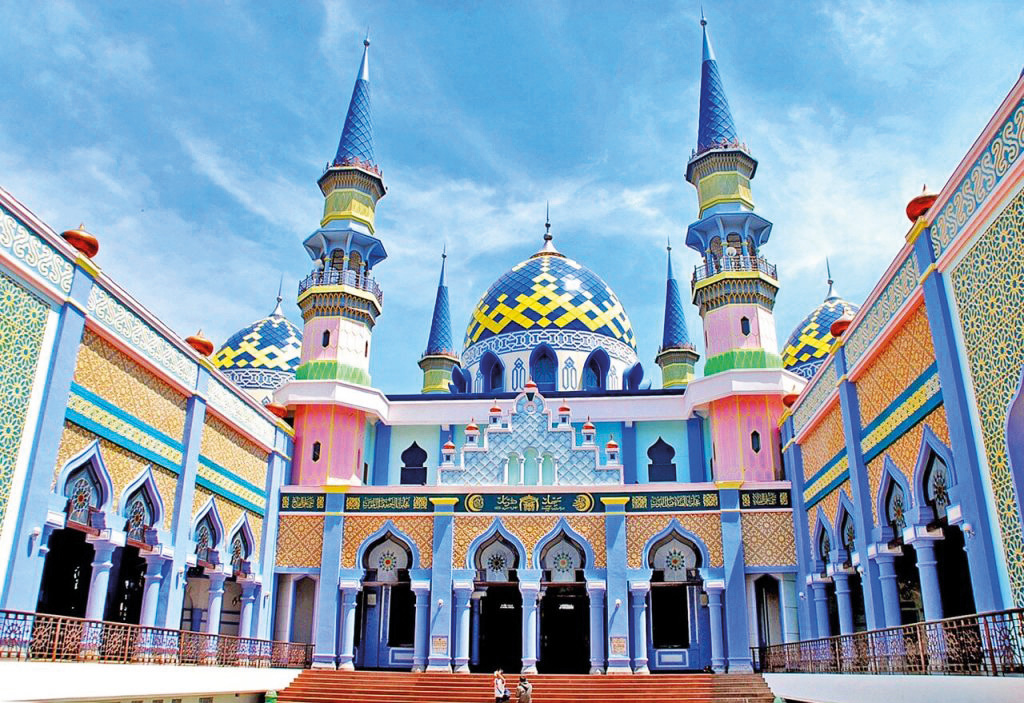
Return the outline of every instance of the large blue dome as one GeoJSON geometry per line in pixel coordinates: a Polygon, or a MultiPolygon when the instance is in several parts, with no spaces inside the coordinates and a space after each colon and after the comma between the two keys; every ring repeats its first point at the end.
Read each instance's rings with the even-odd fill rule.
{"type": "Polygon", "coordinates": [[[854,316],[860,307],[833,295],[830,287],[829,295],[824,301],[807,315],[790,336],[782,352],[783,367],[809,380],[813,377],[829,352],[835,340],[830,331],[833,322],[848,312],[854,316]]]}
{"type": "Polygon", "coordinates": [[[274,390],[288,380],[293,378],[301,356],[302,335],[300,330],[285,317],[281,311],[280,301],[272,314],[249,325],[232,335],[210,360],[240,387],[249,390],[257,389],[274,390]]]}
{"type": "Polygon", "coordinates": [[[608,285],[589,269],[549,247],[515,266],[501,277],[488,289],[475,308],[466,332],[464,345],[466,349],[479,342],[498,335],[529,330],[575,330],[607,336],[627,345],[635,352],[636,344],[631,324],[620,301],[608,285]]]}

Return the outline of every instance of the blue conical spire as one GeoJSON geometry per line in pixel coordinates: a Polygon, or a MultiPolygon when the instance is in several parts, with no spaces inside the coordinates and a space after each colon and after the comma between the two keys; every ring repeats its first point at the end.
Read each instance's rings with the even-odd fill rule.
{"type": "Polygon", "coordinates": [[[670,243],[667,247],[668,256],[667,281],[665,312],[663,338],[661,346],[662,350],[675,349],[692,346],[690,341],[678,284],[672,268],[671,249],[670,243]]]}
{"type": "Polygon", "coordinates": [[[724,143],[731,144],[737,141],[737,134],[715,58],[707,28],[707,22],[702,13],[700,22],[703,29],[703,51],[697,150],[697,154],[724,143]]]}
{"type": "Polygon", "coordinates": [[[432,320],[425,356],[442,354],[451,355],[455,354],[451,328],[448,291],[445,268],[446,258],[446,247],[442,254],[442,263],[432,320]]]}
{"type": "Polygon", "coordinates": [[[365,165],[376,166],[373,145],[373,132],[370,105],[370,90],[368,66],[368,50],[370,43],[368,35],[364,41],[364,51],[358,75],[356,80],[338,148],[333,165],[344,165],[356,163],[365,165]]]}

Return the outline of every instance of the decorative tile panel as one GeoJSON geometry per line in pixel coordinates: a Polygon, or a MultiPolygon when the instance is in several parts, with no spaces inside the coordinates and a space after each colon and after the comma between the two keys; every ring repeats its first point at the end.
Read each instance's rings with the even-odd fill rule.
{"type": "Polygon", "coordinates": [[[996,131],[993,138],[958,185],[956,189],[932,221],[932,242],[934,254],[937,259],[961,232],[972,215],[977,211],[1024,151],[1024,100],[1016,108],[996,131]]]}
{"type": "Polygon", "coordinates": [[[868,463],[867,470],[871,497],[872,513],[876,524],[878,524],[877,499],[885,458],[890,457],[906,481],[908,486],[912,484],[912,476],[920,449],[924,427],[928,426],[942,442],[949,446],[950,442],[944,407],[940,405],[932,411],[921,421],[914,425],[904,434],[868,463]]]}
{"type": "Polygon", "coordinates": [[[142,366],[91,330],[86,328],[79,352],[74,377],[75,382],[115,405],[126,413],[141,420],[168,436],[178,441],[182,440],[186,408],[186,397],[148,371],[142,366]]]}
{"type": "Polygon", "coordinates": [[[61,253],[27,227],[7,209],[0,205],[0,248],[38,275],[44,280],[58,288],[65,294],[70,293],[74,269],[73,264],[61,253]]]}
{"type": "MultiPolygon", "coordinates": [[[[558,521],[558,517],[551,515],[503,515],[501,520],[505,529],[519,539],[525,547],[527,564],[532,563],[534,549],[541,538],[553,530],[558,521]]],[[[453,568],[464,568],[471,542],[489,529],[496,517],[492,515],[476,515],[472,516],[456,516],[454,525],[453,568]]],[[[601,524],[603,531],[603,518],[597,517],[601,524]]]]}
{"type": "Polygon", "coordinates": [[[742,515],[742,530],[745,564],[751,566],[774,566],[791,565],[796,563],[795,544],[792,515],[788,510],[784,512],[768,512],[746,513],[742,515]]]}
{"type": "Polygon", "coordinates": [[[815,427],[804,439],[800,445],[805,480],[814,476],[829,462],[845,449],[845,438],[840,405],[837,400],[832,407],[815,427]]]}
{"type": "Polygon", "coordinates": [[[420,556],[420,568],[431,568],[433,561],[433,517],[428,515],[418,516],[392,516],[382,515],[364,516],[346,515],[344,519],[341,568],[358,568],[356,561],[358,551],[368,537],[390,520],[398,530],[413,540],[420,556]]]}
{"type": "Polygon", "coordinates": [[[914,253],[910,251],[903,262],[896,270],[860,322],[846,333],[845,350],[847,365],[851,369],[867,350],[875,339],[917,287],[920,273],[914,253]]]}
{"type": "Polygon", "coordinates": [[[141,455],[161,464],[166,468],[176,470],[181,466],[183,445],[163,436],[147,425],[124,413],[80,387],[73,385],[66,409],[68,419],[90,430],[98,433],[114,443],[121,444],[141,455]]]}
{"type": "Polygon", "coordinates": [[[922,303],[905,320],[898,331],[888,340],[884,350],[879,353],[856,382],[857,393],[860,405],[860,419],[862,427],[867,426],[873,420],[928,367],[936,361],[925,307],[922,303]]]}
{"type": "Polygon", "coordinates": [[[321,567],[323,539],[324,519],[323,515],[281,515],[279,521],[275,565],[284,568],[317,568],[321,567]]]}
{"type": "Polygon", "coordinates": [[[835,368],[834,360],[830,359],[826,362],[826,366],[805,396],[801,403],[795,408],[793,416],[795,434],[799,434],[832,392],[836,390],[838,380],[835,368]]]}
{"type": "Polygon", "coordinates": [[[58,452],[51,489],[55,484],[56,475],[69,459],[82,451],[98,438],[104,463],[111,476],[114,492],[112,507],[115,513],[120,512],[119,498],[121,493],[147,466],[151,467],[156,485],[164,506],[163,529],[171,529],[177,482],[177,477],[175,473],[152,463],[147,459],[136,454],[69,421],[66,420],[58,452]]]}
{"type": "Polygon", "coordinates": [[[90,314],[109,328],[123,340],[156,365],[191,389],[195,387],[198,371],[196,363],[106,290],[97,284],[91,289],[87,305],[90,314]]]}
{"type": "Polygon", "coordinates": [[[627,563],[630,568],[642,568],[643,549],[654,536],[665,529],[674,519],[678,519],[681,525],[701,539],[708,549],[711,567],[721,567],[724,563],[721,532],[720,513],[659,514],[629,515],[626,519],[627,547],[627,563]]]}
{"type": "Polygon", "coordinates": [[[203,430],[201,444],[201,454],[262,490],[266,480],[268,456],[266,452],[213,416],[207,414],[203,430]]]}
{"type": "MultiPolygon", "coordinates": [[[[30,398],[42,348],[43,339],[50,307],[12,279],[0,272],[0,308],[3,312],[3,320],[0,326],[0,358],[4,359],[0,367],[0,524],[2,524],[11,491],[16,462],[23,441],[30,441],[24,435],[30,398]]],[[[12,219],[4,212],[1,233],[8,230],[6,219],[12,219]]]]}
{"type": "Polygon", "coordinates": [[[246,403],[239,395],[243,391],[230,389],[215,379],[211,378],[208,386],[207,397],[209,405],[242,428],[266,446],[270,447],[274,446],[275,425],[246,403]]]}

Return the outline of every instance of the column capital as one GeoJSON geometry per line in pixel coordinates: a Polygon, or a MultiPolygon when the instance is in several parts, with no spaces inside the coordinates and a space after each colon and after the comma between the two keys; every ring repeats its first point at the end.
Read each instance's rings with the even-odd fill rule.
{"type": "Polygon", "coordinates": [[[224,584],[227,578],[227,574],[219,571],[212,571],[207,574],[211,592],[215,589],[223,590],[224,584]]]}

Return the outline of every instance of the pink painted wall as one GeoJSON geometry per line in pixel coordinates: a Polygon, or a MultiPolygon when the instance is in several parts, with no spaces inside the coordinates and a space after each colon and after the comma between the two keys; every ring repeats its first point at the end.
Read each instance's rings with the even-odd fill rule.
{"type": "Polygon", "coordinates": [[[735,396],[711,402],[710,415],[715,456],[713,476],[716,481],[742,480],[747,481],[776,481],[779,451],[778,419],[784,410],[780,396],[735,396]],[[752,446],[751,435],[755,430],[760,436],[760,450],[755,452],[752,446]]]}
{"type": "Polygon", "coordinates": [[[730,305],[708,312],[704,318],[704,327],[707,337],[706,353],[709,357],[728,351],[738,349],[765,349],[771,352],[778,352],[774,319],[772,313],[757,305],[730,305]],[[741,320],[744,316],[750,320],[750,335],[743,335],[741,327],[741,320]]]}
{"type": "Polygon", "coordinates": [[[337,347],[339,339],[339,318],[323,317],[318,317],[311,320],[304,326],[301,356],[301,363],[313,360],[334,360],[338,358],[337,347]],[[330,340],[327,347],[322,347],[322,335],[325,330],[330,332],[330,340]]]}
{"type": "Polygon", "coordinates": [[[302,406],[296,409],[295,424],[295,450],[293,461],[292,485],[319,486],[329,482],[352,484],[361,483],[364,445],[365,413],[339,406],[302,406]],[[313,461],[313,444],[319,441],[321,445],[319,460],[313,461]]]}

